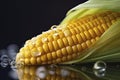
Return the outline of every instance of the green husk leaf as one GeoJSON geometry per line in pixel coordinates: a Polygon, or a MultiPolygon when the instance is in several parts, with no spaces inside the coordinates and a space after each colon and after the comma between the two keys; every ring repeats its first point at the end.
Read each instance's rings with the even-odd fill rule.
{"type": "Polygon", "coordinates": [[[102,60],[110,62],[115,61],[120,62],[120,20],[119,20],[109,28],[100,38],[97,42],[88,49],[87,49],[83,52],[81,54],[79,58],[75,60],[67,62],[66,62],[67,64],[74,63],[80,63],[85,62],[83,63],[90,62],[94,62],[100,60],[102,60]]]}
{"type": "Polygon", "coordinates": [[[74,19],[80,18],[86,15],[99,13],[100,12],[111,10],[109,11],[115,11],[120,12],[120,7],[119,3],[120,5],[120,0],[90,0],[85,2],[81,4],[80,4],[77,6],[68,11],[67,15],[66,16],[62,22],[60,23],[63,24],[74,19]]]}

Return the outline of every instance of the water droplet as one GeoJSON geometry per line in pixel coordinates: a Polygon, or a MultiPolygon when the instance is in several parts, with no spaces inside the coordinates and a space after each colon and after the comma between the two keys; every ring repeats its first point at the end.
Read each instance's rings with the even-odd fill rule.
{"type": "Polygon", "coordinates": [[[102,61],[97,61],[94,65],[93,69],[103,71],[105,71],[107,66],[106,67],[106,63],[102,61]]]}
{"type": "Polygon", "coordinates": [[[35,57],[41,56],[42,53],[38,52],[35,52],[31,55],[35,57]]]}
{"type": "Polygon", "coordinates": [[[15,70],[17,68],[15,60],[13,60],[10,62],[11,68],[11,69],[15,70]]]}
{"type": "Polygon", "coordinates": [[[54,25],[50,28],[52,29],[56,29],[57,27],[57,25],[54,25]]]}
{"type": "Polygon", "coordinates": [[[69,71],[65,69],[61,69],[61,76],[64,77],[69,76],[70,72],[69,71]]]}
{"type": "Polygon", "coordinates": [[[53,64],[49,66],[49,74],[54,75],[55,73],[55,71],[57,67],[57,65],[53,64]]]}
{"type": "Polygon", "coordinates": [[[98,70],[94,70],[94,74],[98,77],[104,77],[106,72],[104,71],[102,72],[98,70]]]}
{"type": "Polygon", "coordinates": [[[105,62],[101,61],[97,61],[94,65],[93,69],[94,73],[97,77],[104,77],[105,76],[106,68],[107,67],[105,62]]]}
{"type": "Polygon", "coordinates": [[[48,40],[47,38],[42,38],[42,42],[44,43],[49,41],[48,40]]]}
{"type": "Polygon", "coordinates": [[[47,71],[45,67],[42,66],[38,68],[36,72],[36,75],[41,79],[45,79],[45,78],[47,75],[47,71]]]}
{"type": "Polygon", "coordinates": [[[52,35],[54,35],[54,37],[58,37],[59,35],[60,34],[56,33],[52,35]]]}
{"type": "Polygon", "coordinates": [[[3,67],[7,67],[9,64],[9,59],[7,55],[2,55],[0,59],[1,61],[0,65],[3,67]]]}
{"type": "Polygon", "coordinates": [[[65,30],[64,33],[65,36],[71,36],[71,32],[69,30],[65,30]]]}
{"type": "Polygon", "coordinates": [[[24,66],[24,62],[23,59],[20,59],[16,64],[16,68],[22,68],[24,66]]]}

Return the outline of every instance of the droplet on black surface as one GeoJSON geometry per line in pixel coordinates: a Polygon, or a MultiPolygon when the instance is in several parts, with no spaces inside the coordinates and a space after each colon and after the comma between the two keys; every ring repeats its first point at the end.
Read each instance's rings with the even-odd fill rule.
{"type": "Polygon", "coordinates": [[[47,72],[51,75],[54,75],[57,67],[57,65],[53,64],[49,66],[49,71],[47,72]]]}
{"type": "Polygon", "coordinates": [[[38,69],[36,71],[36,75],[41,79],[45,79],[45,78],[47,75],[47,71],[45,67],[43,66],[42,66],[38,67],[38,69]]]}
{"type": "Polygon", "coordinates": [[[54,25],[50,28],[53,29],[57,28],[57,25],[54,25]]]}
{"type": "Polygon", "coordinates": [[[107,66],[105,62],[101,61],[97,61],[94,65],[93,69],[94,73],[97,77],[104,77],[105,75],[107,66]]]}
{"type": "Polygon", "coordinates": [[[105,62],[101,61],[97,61],[94,65],[93,69],[96,70],[105,71],[107,66],[105,62]]]}
{"type": "Polygon", "coordinates": [[[64,77],[69,76],[70,73],[69,72],[67,69],[61,69],[61,76],[64,77]]]}
{"type": "Polygon", "coordinates": [[[7,67],[9,64],[9,57],[6,55],[2,55],[0,58],[1,63],[0,64],[2,67],[7,67]]]}

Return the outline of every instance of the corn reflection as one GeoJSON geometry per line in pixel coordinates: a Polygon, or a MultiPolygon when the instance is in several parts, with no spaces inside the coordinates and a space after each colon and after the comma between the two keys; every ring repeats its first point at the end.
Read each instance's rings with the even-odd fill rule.
{"type": "Polygon", "coordinates": [[[88,80],[90,79],[86,78],[86,76],[82,74],[76,72],[72,70],[68,69],[64,66],[65,67],[61,66],[25,66],[21,68],[20,68],[17,70],[18,76],[20,80],[88,80]]]}

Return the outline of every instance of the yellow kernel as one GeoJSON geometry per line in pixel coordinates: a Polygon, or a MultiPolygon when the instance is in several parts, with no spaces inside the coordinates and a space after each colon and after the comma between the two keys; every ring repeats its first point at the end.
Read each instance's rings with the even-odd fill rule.
{"type": "Polygon", "coordinates": [[[53,45],[55,50],[58,50],[59,48],[57,41],[53,41],[53,45]]]}
{"type": "Polygon", "coordinates": [[[90,29],[88,31],[91,35],[93,39],[96,35],[95,32],[91,29],[90,29]]]}
{"type": "MultiPolygon", "coordinates": [[[[51,53],[53,59],[56,59],[57,58],[57,54],[54,52],[51,53]]],[[[51,58],[50,57],[50,59],[51,59],[51,58]]]]}
{"type": "Polygon", "coordinates": [[[93,29],[95,33],[99,36],[101,35],[101,34],[97,27],[94,27],[93,29]]]}
{"type": "Polygon", "coordinates": [[[81,36],[84,41],[86,41],[86,37],[84,33],[80,33],[81,36]]]}
{"type": "Polygon", "coordinates": [[[50,43],[49,41],[48,46],[51,52],[54,51],[54,47],[51,41],[50,43]]]}
{"type": "Polygon", "coordinates": [[[47,56],[46,55],[42,55],[41,58],[42,63],[43,62],[47,61],[47,56]]]}
{"type": "Polygon", "coordinates": [[[98,37],[94,38],[97,40],[100,38],[98,37]]]}
{"type": "Polygon", "coordinates": [[[52,60],[52,54],[51,53],[47,53],[47,58],[48,60],[52,60]]]}
{"type": "Polygon", "coordinates": [[[81,45],[83,49],[86,49],[87,47],[86,43],[82,43],[81,45]]]}
{"type": "Polygon", "coordinates": [[[99,31],[102,33],[104,32],[104,30],[102,26],[98,26],[99,31]]]}
{"type": "Polygon", "coordinates": [[[28,58],[25,59],[25,64],[29,64],[30,62],[28,58]]]}
{"type": "Polygon", "coordinates": [[[66,49],[68,54],[72,54],[73,52],[72,48],[70,46],[66,47],[66,49]]]}
{"type": "Polygon", "coordinates": [[[44,50],[47,54],[49,52],[49,48],[47,44],[44,44],[43,47],[44,50]]]}
{"type": "Polygon", "coordinates": [[[70,30],[72,34],[73,35],[77,34],[76,33],[74,29],[70,29],[70,30]]]}
{"type": "Polygon", "coordinates": [[[66,37],[65,36],[63,32],[62,32],[59,33],[60,38],[66,37]]]}
{"type": "Polygon", "coordinates": [[[45,53],[42,47],[39,47],[37,48],[38,50],[41,54],[45,53]]]}
{"type": "Polygon", "coordinates": [[[67,51],[66,48],[63,48],[61,49],[62,53],[63,56],[67,55],[67,51]]]}
{"type": "Polygon", "coordinates": [[[91,36],[89,32],[88,31],[84,31],[84,33],[87,38],[87,39],[91,39],[91,36]]]}
{"type": "Polygon", "coordinates": [[[75,35],[71,37],[73,38],[72,39],[76,45],[78,42],[78,40],[75,35]]]}
{"type": "Polygon", "coordinates": [[[32,56],[31,55],[30,51],[26,50],[24,56],[26,57],[24,58],[28,58],[32,56]]]}
{"type": "Polygon", "coordinates": [[[66,47],[68,44],[68,40],[65,38],[63,38],[63,42],[66,47]]]}
{"type": "Polygon", "coordinates": [[[86,43],[88,47],[90,47],[92,43],[91,42],[90,40],[87,40],[86,43]]]}
{"type": "MultiPolygon", "coordinates": [[[[108,29],[106,25],[104,24],[101,25],[105,31],[108,29]]],[[[109,24],[109,26],[110,26],[110,25],[109,24]]]]}
{"type": "Polygon", "coordinates": [[[36,42],[36,46],[38,47],[42,45],[42,43],[41,39],[37,39],[36,42]]]}
{"type": "Polygon", "coordinates": [[[71,37],[67,37],[68,42],[71,47],[74,43],[71,37]]]}
{"type": "Polygon", "coordinates": [[[71,54],[70,56],[69,54],[67,57],[67,60],[71,60],[72,58],[71,54]]]}
{"type": "Polygon", "coordinates": [[[76,36],[78,40],[79,43],[82,43],[83,41],[82,36],[81,38],[80,34],[77,34],[76,36]]]}
{"type": "Polygon", "coordinates": [[[31,54],[34,58],[34,56],[38,56],[36,55],[40,52],[35,48],[34,47],[31,51],[31,54]]]}
{"type": "Polygon", "coordinates": [[[54,40],[59,39],[59,34],[58,33],[54,33],[53,36],[54,40]]]}
{"type": "Polygon", "coordinates": [[[42,43],[44,43],[48,42],[48,39],[46,38],[42,38],[42,43]]]}
{"type": "Polygon", "coordinates": [[[75,53],[71,55],[73,56],[71,57],[76,58],[77,56],[77,54],[75,53]]]}
{"type": "Polygon", "coordinates": [[[94,43],[97,41],[95,39],[91,39],[91,42],[94,43]]]}
{"type": "Polygon", "coordinates": [[[71,36],[71,32],[69,30],[65,30],[64,33],[65,36],[71,36]]]}
{"type": "Polygon", "coordinates": [[[78,52],[77,46],[75,45],[76,46],[72,46],[72,49],[74,53],[78,52]]]}
{"type": "Polygon", "coordinates": [[[62,60],[63,62],[67,60],[68,59],[64,56],[63,55],[62,60]]]}
{"type": "Polygon", "coordinates": [[[37,57],[37,64],[41,64],[41,58],[39,57],[37,57]]]}
{"type": "Polygon", "coordinates": [[[61,59],[59,58],[57,59],[56,60],[57,63],[61,62],[61,59]]]}
{"type": "Polygon", "coordinates": [[[36,58],[34,57],[33,56],[30,60],[31,64],[36,64],[36,58]]]}
{"type": "Polygon", "coordinates": [[[62,40],[60,39],[57,40],[57,41],[60,48],[63,48],[64,46],[64,44],[62,40]]]}
{"type": "Polygon", "coordinates": [[[53,41],[54,40],[52,35],[50,35],[47,37],[49,41],[53,41]]]}
{"type": "Polygon", "coordinates": [[[81,26],[85,32],[87,30],[86,26],[84,24],[82,25],[81,26]]]}
{"type": "Polygon", "coordinates": [[[57,50],[56,54],[57,52],[57,57],[62,57],[62,54],[61,50],[57,50]]]}
{"type": "MultiPolygon", "coordinates": [[[[74,28],[76,32],[76,33],[80,33],[79,29],[78,28],[74,28]]],[[[78,26],[78,25],[77,24],[77,26],[78,26]]]]}
{"type": "Polygon", "coordinates": [[[77,44],[77,48],[79,52],[83,49],[82,48],[80,44],[77,44]]]}
{"type": "Polygon", "coordinates": [[[82,32],[85,30],[81,27],[78,27],[78,29],[82,32]]]}

